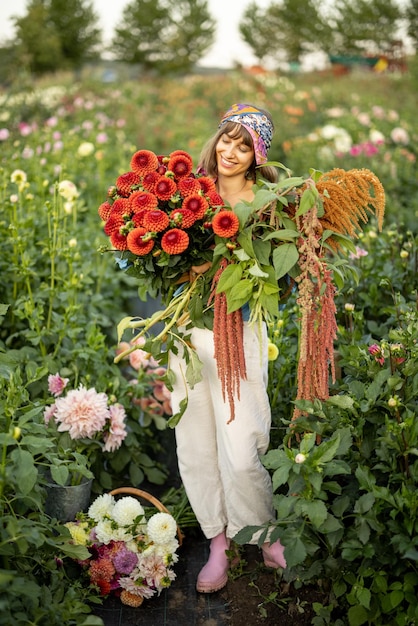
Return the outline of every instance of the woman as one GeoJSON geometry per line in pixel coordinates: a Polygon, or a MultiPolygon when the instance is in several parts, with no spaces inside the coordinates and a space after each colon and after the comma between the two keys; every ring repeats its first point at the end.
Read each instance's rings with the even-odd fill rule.
{"type": "MultiPolygon", "coordinates": [[[[223,588],[227,584],[229,563],[226,553],[233,537],[243,528],[250,525],[261,526],[273,520],[272,487],[269,474],[260,461],[260,457],[268,449],[271,415],[267,392],[267,335],[265,326],[260,334],[259,327],[244,322],[244,348],[246,368],[246,378],[240,382],[240,398],[234,398],[236,419],[229,421],[229,405],[224,401],[214,356],[213,332],[205,328],[192,328],[191,340],[203,364],[202,380],[188,391],[188,406],[176,428],[177,450],[179,469],[190,503],[205,536],[211,540],[209,560],[199,573],[196,587],[198,592],[211,593],[223,588]]],[[[235,104],[223,116],[218,131],[202,151],[200,169],[216,181],[218,194],[233,208],[240,200],[252,201],[254,197],[253,186],[257,174],[273,182],[277,178],[276,169],[264,165],[273,135],[273,125],[269,112],[247,104],[235,104]]],[[[183,375],[185,364],[179,355],[170,354],[170,368],[176,375],[172,396],[173,411],[177,411],[184,394],[183,375]]],[[[270,567],[286,567],[282,544],[263,544],[262,549],[265,564],[270,567]]],[[[205,272],[211,264],[192,268],[195,273],[205,272]]],[[[251,543],[257,544],[258,536],[253,536],[251,543]]]]}

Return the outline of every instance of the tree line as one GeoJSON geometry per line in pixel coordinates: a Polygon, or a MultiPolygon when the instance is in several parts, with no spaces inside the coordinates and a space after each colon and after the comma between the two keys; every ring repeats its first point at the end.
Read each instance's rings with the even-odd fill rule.
{"type": "MultiPolygon", "coordinates": [[[[109,45],[104,46],[98,15],[91,0],[28,0],[25,15],[13,17],[14,31],[13,39],[0,45],[0,73],[4,73],[4,68],[23,68],[32,74],[39,75],[65,69],[77,70],[87,63],[100,60],[105,53],[116,61],[138,66],[145,71],[152,71],[157,74],[186,73],[194,67],[214,43],[216,21],[210,13],[207,0],[131,0],[124,8],[119,22],[115,24],[113,37],[109,45]]],[[[399,38],[399,32],[406,33],[416,51],[418,35],[418,0],[330,0],[327,4],[320,0],[273,0],[267,8],[260,8],[255,0],[249,4],[238,25],[240,34],[260,63],[278,64],[300,62],[307,53],[320,51],[335,55],[385,53],[393,41],[399,38]]]]}

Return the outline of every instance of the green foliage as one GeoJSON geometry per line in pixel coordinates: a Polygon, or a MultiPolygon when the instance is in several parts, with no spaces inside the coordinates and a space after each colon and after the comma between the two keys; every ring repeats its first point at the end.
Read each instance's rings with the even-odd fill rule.
{"type": "MultiPolygon", "coordinates": [[[[288,568],[284,573],[285,578],[295,584],[319,584],[328,591],[329,605],[315,604],[314,625],[337,624],[414,624],[418,616],[418,604],[414,590],[418,580],[418,497],[418,432],[416,418],[418,406],[418,313],[416,305],[416,240],[409,231],[389,229],[377,236],[372,229],[361,240],[369,255],[355,259],[360,282],[355,286],[348,280],[336,300],[340,324],[336,350],[338,379],[327,402],[295,402],[306,414],[295,422],[290,421],[295,388],[289,365],[294,360],[297,347],[294,308],[287,306],[281,313],[280,323],[270,327],[270,336],[279,348],[279,358],[270,364],[269,388],[273,411],[272,446],[263,460],[272,477],[277,521],[271,538],[280,538],[284,545],[288,568]]],[[[239,543],[247,541],[260,528],[248,527],[235,538],[239,543]]],[[[259,543],[265,539],[266,527],[259,543]]]]}
{"type": "Polygon", "coordinates": [[[115,30],[115,36],[113,40],[113,49],[118,59],[131,64],[138,64],[146,71],[153,70],[160,74],[189,71],[213,42],[214,32],[214,22],[208,11],[207,0],[171,0],[167,2],[156,2],[152,0],[134,0],[124,8],[122,20],[115,30]]]}
{"type": "Polygon", "coordinates": [[[71,69],[78,68],[94,56],[101,39],[101,34],[96,25],[98,19],[92,8],[92,3],[85,0],[40,0],[31,0],[27,7],[27,12],[24,16],[15,18],[17,47],[20,63],[31,72],[38,74],[55,71],[59,69],[71,69]]]}
{"type": "Polygon", "coordinates": [[[399,3],[394,0],[349,0],[337,0],[331,12],[330,21],[332,28],[332,42],[330,51],[335,54],[382,53],[387,49],[396,38],[397,29],[402,16],[402,11],[399,3]]]}

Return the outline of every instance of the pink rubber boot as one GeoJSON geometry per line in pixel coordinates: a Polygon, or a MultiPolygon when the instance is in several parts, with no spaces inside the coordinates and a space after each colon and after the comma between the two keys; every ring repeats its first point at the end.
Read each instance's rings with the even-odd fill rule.
{"type": "Polygon", "coordinates": [[[262,546],[262,550],[264,561],[265,566],[275,568],[281,567],[281,568],[285,569],[287,565],[284,555],[284,548],[280,542],[278,539],[274,544],[264,543],[262,546]]]}
{"type": "Polygon", "coordinates": [[[228,578],[229,561],[226,552],[229,548],[230,544],[230,540],[226,538],[225,531],[212,539],[210,545],[210,555],[208,561],[198,575],[196,587],[197,591],[203,593],[210,593],[215,592],[221,589],[227,584],[228,578]]]}

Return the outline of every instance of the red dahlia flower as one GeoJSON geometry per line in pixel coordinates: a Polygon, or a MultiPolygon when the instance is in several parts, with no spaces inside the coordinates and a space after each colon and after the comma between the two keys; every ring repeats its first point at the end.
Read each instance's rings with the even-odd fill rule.
{"type": "Polygon", "coordinates": [[[167,167],[169,171],[172,171],[177,179],[188,177],[190,175],[193,166],[191,157],[186,153],[181,154],[177,153],[178,154],[171,154],[167,167]]]}
{"type": "Polygon", "coordinates": [[[159,165],[157,155],[151,151],[147,150],[138,150],[132,157],[130,165],[132,170],[141,176],[143,176],[149,172],[155,171],[159,165]]]}
{"type": "Polygon", "coordinates": [[[187,197],[184,201],[182,207],[183,209],[187,209],[193,212],[195,219],[202,219],[204,216],[208,207],[208,203],[204,197],[197,194],[194,194],[187,197]]]}
{"type": "Polygon", "coordinates": [[[126,235],[122,234],[118,231],[116,231],[111,233],[110,237],[110,241],[113,248],[117,250],[124,251],[128,249],[127,243],[127,239],[126,235]]]}
{"type": "Polygon", "coordinates": [[[201,189],[198,179],[191,177],[186,177],[181,179],[178,183],[178,189],[183,197],[186,197],[193,194],[198,194],[201,189]]]}
{"type": "Polygon", "coordinates": [[[239,228],[239,220],[236,214],[229,210],[222,210],[214,216],[212,220],[212,225],[214,233],[221,237],[227,238],[231,237],[237,233],[239,228]]]}
{"type": "Polygon", "coordinates": [[[112,213],[104,226],[104,232],[107,236],[111,236],[113,233],[120,232],[121,227],[125,225],[125,221],[123,215],[116,213],[112,213]]]}
{"type": "Polygon", "coordinates": [[[129,199],[131,208],[134,213],[136,213],[144,209],[150,210],[156,208],[158,205],[158,200],[156,196],[152,193],[144,191],[136,191],[132,193],[129,199]]]}
{"type": "Polygon", "coordinates": [[[142,185],[146,191],[150,191],[148,192],[154,193],[156,184],[159,180],[160,179],[160,175],[157,171],[153,171],[146,174],[145,174],[142,180],[142,185]]]}
{"type": "Polygon", "coordinates": [[[175,182],[171,179],[165,176],[161,176],[159,180],[155,187],[155,194],[157,198],[163,201],[167,201],[171,199],[171,197],[175,194],[177,190],[177,186],[175,182]]]}
{"type": "Polygon", "coordinates": [[[149,233],[144,227],[137,227],[128,233],[127,240],[127,246],[130,251],[134,254],[140,256],[144,256],[150,252],[153,248],[155,243],[153,239],[149,239],[147,238],[144,242],[143,237],[149,233]]]}
{"type": "Polygon", "coordinates": [[[172,255],[180,254],[186,250],[189,244],[189,237],[187,233],[183,230],[177,228],[173,228],[168,231],[162,236],[161,243],[161,247],[167,254],[172,255]]]}
{"type": "Polygon", "coordinates": [[[130,195],[133,186],[140,184],[140,178],[137,172],[130,171],[123,174],[118,177],[116,181],[116,187],[119,195],[126,197],[130,195]]]}
{"type": "Polygon", "coordinates": [[[143,217],[143,223],[144,227],[149,231],[156,232],[162,232],[168,227],[169,223],[169,218],[167,214],[163,211],[158,209],[154,210],[146,211],[143,217]]]}
{"type": "Polygon", "coordinates": [[[225,204],[221,196],[215,191],[210,191],[206,194],[208,198],[208,199],[212,206],[224,206],[225,204]]]}
{"type": "Polygon", "coordinates": [[[211,193],[215,193],[216,191],[216,186],[214,180],[206,176],[203,176],[197,179],[202,190],[204,194],[204,195],[208,195],[211,193]]]}
{"type": "Polygon", "coordinates": [[[132,215],[132,210],[130,204],[130,200],[127,198],[117,198],[112,205],[111,209],[112,209],[109,217],[115,217],[120,216],[118,217],[124,218],[124,217],[128,218],[132,215]]]}
{"type": "Polygon", "coordinates": [[[194,213],[188,209],[183,208],[179,209],[174,209],[170,214],[170,218],[175,224],[177,226],[184,229],[189,228],[193,225],[196,220],[194,213]]]}
{"type": "Polygon", "coordinates": [[[112,209],[112,205],[108,202],[106,201],[100,205],[98,209],[98,213],[101,220],[106,221],[109,217],[112,209]]]}

